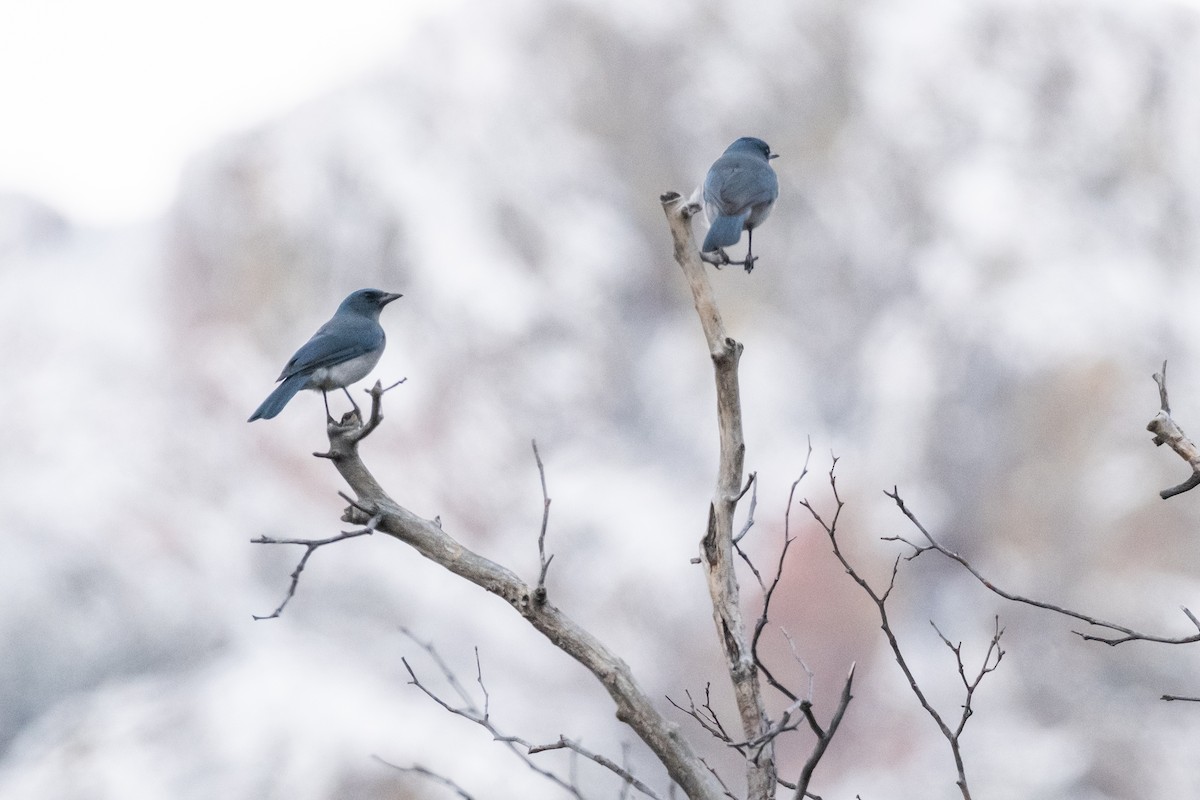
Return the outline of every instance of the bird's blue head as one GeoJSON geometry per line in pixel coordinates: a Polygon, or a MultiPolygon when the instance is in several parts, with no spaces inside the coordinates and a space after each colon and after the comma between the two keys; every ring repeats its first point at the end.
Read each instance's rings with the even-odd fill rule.
{"type": "Polygon", "coordinates": [[[375,289],[361,289],[352,293],[340,304],[338,312],[348,312],[371,316],[377,319],[383,307],[389,303],[401,297],[400,293],[390,293],[375,289]]]}
{"type": "Polygon", "coordinates": [[[746,152],[759,154],[766,160],[777,158],[778,154],[772,152],[768,144],[764,141],[755,137],[741,137],[734,142],[726,149],[725,153],[738,152],[746,152]]]}

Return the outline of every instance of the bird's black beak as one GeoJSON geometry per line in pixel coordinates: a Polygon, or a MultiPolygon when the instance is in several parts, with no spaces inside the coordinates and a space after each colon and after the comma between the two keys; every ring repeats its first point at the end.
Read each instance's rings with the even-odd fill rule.
{"type": "Polygon", "coordinates": [[[382,307],[397,299],[401,298],[403,295],[399,293],[384,293],[379,303],[380,307],[382,307]]]}
{"type": "Polygon", "coordinates": [[[779,157],[779,153],[777,153],[772,152],[767,155],[768,160],[774,159],[779,157]]]}

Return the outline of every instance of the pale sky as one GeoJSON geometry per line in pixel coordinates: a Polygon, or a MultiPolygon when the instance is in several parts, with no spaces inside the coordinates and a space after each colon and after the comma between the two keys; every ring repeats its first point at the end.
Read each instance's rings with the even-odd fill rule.
{"type": "Polygon", "coordinates": [[[227,133],[260,123],[315,95],[393,61],[414,18],[456,0],[339,0],[335,3],[303,0],[209,0],[183,3],[160,0],[0,0],[0,190],[32,194],[84,224],[107,225],[134,221],[162,212],[174,193],[180,169],[189,156],[227,133]]]}

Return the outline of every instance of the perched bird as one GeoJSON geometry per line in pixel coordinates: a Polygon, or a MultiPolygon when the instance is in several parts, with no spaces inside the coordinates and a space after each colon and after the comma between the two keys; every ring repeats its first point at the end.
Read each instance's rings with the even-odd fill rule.
{"type": "Polygon", "coordinates": [[[778,157],[763,140],[752,137],[742,137],[733,142],[713,164],[707,174],[703,188],[705,211],[711,226],[701,248],[702,258],[717,265],[741,264],[749,274],[756,259],[752,254],[752,231],[767,218],[778,195],[778,180],[768,160],[778,157]],[[743,262],[732,262],[723,248],[737,244],[743,230],[749,231],[747,256],[743,262]]]}
{"type": "Polygon", "coordinates": [[[364,378],[378,363],[386,343],[385,333],[379,322],[380,314],[384,306],[403,295],[372,289],[361,289],[350,294],[340,305],[334,314],[288,362],[277,380],[281,382],[250,417],[248,421],[273,418],[278,415],[295,394],[302,389],[320,390],[325,400],[327,418],[331,419],[326,392],[340,388],[346,393],[357,413],[359,408],[345,387],[364,378]]]}

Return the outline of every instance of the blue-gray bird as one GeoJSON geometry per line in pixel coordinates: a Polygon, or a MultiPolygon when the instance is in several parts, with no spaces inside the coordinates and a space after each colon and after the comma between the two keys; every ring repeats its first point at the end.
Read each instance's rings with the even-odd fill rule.
{"type": "Polygon", "coordinates": [[[326,392],[341,388],[358,413],[358,407],[345,387],[364,378],[376,366],[385,348],[386,338],[379,320],[382,308],[403,295],[372,289],[361,289],[350,294],[340,305],[334,314],[288,362],[277,380],[281,382],[250,417],[248,421],[272,418],[279,414],[296,393],[303,389],[322,391],[327,417],[331,419],[326,392]]]}
{"type": "Polygon", "coordinates": [[[733,142],[713,164],[707,174],[703,189],[705,212],[711,226],[700,249],[704,260],[717,265],[736,264],[744,265],[746,272],[751,272],[756,258],[752,254],[752,231],[767,218],[778,195],[778,179],[768,161],[777,157],[763,140],[752,137],[742,137],[733,142]],[[723,249],[737,243],[743,230],[748,231],[748,246],[746,258],[741,262],[731,261],[723,249]]]}

